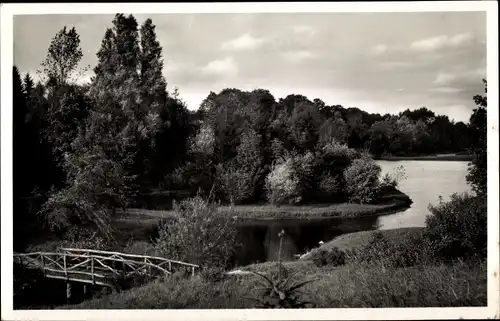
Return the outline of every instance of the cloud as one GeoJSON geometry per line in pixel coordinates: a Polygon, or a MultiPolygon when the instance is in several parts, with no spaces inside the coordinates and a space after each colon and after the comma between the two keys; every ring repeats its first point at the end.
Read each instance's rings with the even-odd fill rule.
{"type": "Polygon", "coordinates": [[[221,46],[221,50],[237,51],[241,51],[252,50],[256,49],[263,45],[267,41],[263,38],[259,38],[253,37],[250,33],[246,33],[239,37],[225,42],[221,46]]]}
{"type": "Polygon", "coordinates": [[[438,93],[449,94],[458,93],[463,91],[463,89],[452,87],[439,87],[435,88],[432,88],[428,90],[434,92],[438,93]]]}
{"type": "Polygon", "coordinates": [[[472,33],[462,33],[451,36],[443,35],[437,36],[419,40],[414,42],[410,44],[410,49],[418,51],[430,52],[447,48],[455,48],[463,46],[469,43],[473,38],[472,33]]]}
{"type": "Polygon", "coordinates": [[[164,61],[164,70],[168,75],[168,73],[172,73],[179,72],[179,71],[187,69],[188,65],[189,64],[185,64],[179,63],[170,59],[164,61]]]}
{"type": "Polygon", "coordinates": [[[456,83],[465,84],[471,84],[480,83],[481,79],[486,76],[486,68],[482,67],[478,68],[466,70],[460,70],[452,73],[450,72],[439,72],[436,76],[433,82],[435,85],[447,87],[453,84],[458,84],[456,83]]]}
{"type": "Polygon", "coordinates": [[[314,59],[318,57],[318,55],[307,50],[299,50],[297,51],[290,51],[283,54],[284,58],[290,62],[295,63],[299,63],[305,60],[307,60],[314,59]]]}
{"type": "Polygon", "coordinates": [[[380,63],[380,67],[381,67],[384,69],[390,69],[407,68],[412,67],[414,64],[410,62],[400,61],[391,61],[387,62],[384,62],[380,63]]]}
{"type": "Polygon", "coordinates": [[[457,76],[453,74],[450,73],[440,72],[436,77],[434,81],[432,82],[436,85],[447,85],[451,83],[457,79],[457,76]]]}
{"type": "Polygon", "coordinates": [[[375,46],[369,51],[374,55],[379,55],[387,52],[389,48],[388,47],[388,46],[383,44],[379,44],[375,46]]]}
{"type": "Polygon", "coordinates": [[[298,25],[292,27],[293,31],[297,34],[307,36],[312,36],[316,34],[316,29],[313,27],[309,25],[298,25]]]}
{"type": "Polygon", "coordinates": [[[238,73],[238,68],[232,57],[227,57],[223,59],[215,60],[210,62],[204,67],[202,68],[202,72],[206,74],[234,76],[238,73]]]}
{"type": "MultiPolygon", "coordinates": [[[[484,91],[481,79],[486,74],[477,67],[486,66],[486,46],[480,42],[486,40],[485,12],[441,12],[437,13],[363,13],[231,14],[141,15],[137,17],[139,23],[150,16],[156,26],[157,38],[164,50],[164,74],[169,84],[178,86],[182,97],[188,101],[190,108],[196,108],[201,100],[212,90],[219,90],[225,86],[238,88],[247,84],[272,89],[279,85],[285,88],[283,95],[299,92],[312,97],[319,97],[329,104],[341,104],[382,113],[398,111],[402,108],[417,108],[424,105],[438,113],[449,110],[454,116],[459,109],[467,118],[474,106],[471,96],[484,91]],[[454,94],[450,88],[459,88],[464,90],[454,94]],[[468,108],[455,109],[447,107],[461,105],[468,108]],[[393,30],[406,30],[402,34],[393,30]]],[[[72,15],[17,15],[14,20],[14,62],[22,72],[38,69],[46,54],[47,47],[54,35],[64,25],[73,26],[78,16],[72,15]]],[[[111,15],[81,15],[77,29],[81,37],[82,65],[95,66],[97,59],[95,54],[101,45],[102,35],[113,19],[111,15]]]]}
{"type": "Polygon", "coordinates": [[[471,33],[461,33],[463,34],[458,34],[454,36],[449,39],[449,44],[453,46],[460,46],[469,43],[473,38],[471,33]]]}

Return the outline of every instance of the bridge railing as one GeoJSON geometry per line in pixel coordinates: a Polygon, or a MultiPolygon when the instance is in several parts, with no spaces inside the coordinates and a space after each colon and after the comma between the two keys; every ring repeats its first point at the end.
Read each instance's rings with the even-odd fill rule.
{"type": "Polygon", "coordinates": [[[102,285],[110,285],[110,279],[119,272],[112,269],[110,274],[110,269],[103,268],[102,265],[105,265],[102,260],[96,257],[87,257],[83,258],[77,255],[66,254],[51,252],[36,252],[32,253],[20,253],[14,254],[14,262],[19,264],[23,267],[40,269],[46,277],[66,280],[83,282],[102,285]],[[80,262],[75,263],[75,259],[79,259],[80,262]]]}
{"type": "Polygon", "coordinates": [[[175,272],[182,268],[190,272],[194,276],[198,268],[199,270],[199,265],[178,261],[160,257],[143,255],[139,255],[116,252],[96,250],[86,249],[66,248],[62,248],[61,251],[68,254],[86,255],[93,256],[108,257],[118,262],[131,262],[138,262],[159,267],[171,273],[175,272]]]}
{"type": "Polygon", "coordinates": [[[112,252],[83,249],[69,249],[65,248],[60,252],[50,252],[20,253],[14,254],[14,261],[26,267],[37,268],[43,270],[44,275],[48,277],[85,282],[96,284],[108,285],[111,278],[118,276],[127,277],[141,274],[150,277],[165,277],[182,268],[194,276],[198,266],[193,264],[171,260],[159,257],[135,255],[116,252],[112,252]]]}

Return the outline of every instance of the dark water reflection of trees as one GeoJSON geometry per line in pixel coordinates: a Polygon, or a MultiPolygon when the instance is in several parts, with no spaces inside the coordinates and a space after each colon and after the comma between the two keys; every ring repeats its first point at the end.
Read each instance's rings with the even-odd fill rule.
{"type": "Polygon", "coordinates": [[[253,263],[277,260],[279,241],[278,233],[283,229],[286,233],[283,241],[282,254],[282,258],[286,260],[292,260],[295,254],[302,254],[311,249],[317,246],[320,241],[326,242],[342,234],[366,230],[372,230],[377,228],[377,216],[359,219],[326,219],[306,220],[300,219],[248,221],[238,227],[241,246],[238,250],[236,256],[236,265],[241,266],[253,263]]]}

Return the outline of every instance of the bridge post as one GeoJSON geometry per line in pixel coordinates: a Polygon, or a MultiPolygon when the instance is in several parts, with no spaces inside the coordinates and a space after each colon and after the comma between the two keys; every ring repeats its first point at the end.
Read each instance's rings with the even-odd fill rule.
{"type": "Polygon", "coordinates": [[[69,303],[72,297],[72,285],[70,281],[66,281],[66,294],[67,302],[69,303]]]}
{"type": "Polygon", "coordinates": [[[68,280],[67,267],[66,257],[66,253],[64,253],[63,258],[64,273],[65,273],[66,280],[68,280]]]}
{"type": "Polygon", "coordinates": [[[84,284],[83,287],[83,294],[85,298],[87,294],[87,284],[84,284]]]}
{"type": "Polygon", "coordinates": [[[46,273],[44,256],[42,253],[41,257],[42,265],[43,273],[44,277],[46,277],[46,273]]]}
{"type": "Polygon", "coordinates": [[[92,280],[92,284],[95,285],[95,281],[94,268],[94,258],[92,255],[91,260],[91,270],[92,280]]]}

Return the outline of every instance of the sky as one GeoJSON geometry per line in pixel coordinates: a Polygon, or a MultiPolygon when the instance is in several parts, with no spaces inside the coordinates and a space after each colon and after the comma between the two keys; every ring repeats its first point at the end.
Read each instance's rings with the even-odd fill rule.
{"type": "MultiPolygon", "coordinates": [[[[169,89],[178,88],[180,96],[191,110],[197,109],[202,100],[212,91],[219,92],[225,88],[238,88],[243,90],[268,89],[277,99],[292,94],[302,94],[310,99],[319,98],[329,105],[342,105],[382,114],[426,107],[438,114],[448,115],[453,120],[467,122],[475,106],[471,97],[485,91],[481,79],[486,77],[486,12],[406,12],[402,13],[289,13],[209,14],[134,14],[140,25],[149,17],[156,26],[157,37],[163,48],[164,72],[169,89]]],[[[97,61],[96,55],[107,27],[112,27],[113,15],[19,15],[14,17],[14,63],[24,75],[27,71],[34,76],[45,56],[51,40],[60,29],[75,27],[79,34],[84,55],[80,65],[94,67],[97,61]]],[[[85,81],[92,75],[88,73],[78,80],[85,81]]]]}

